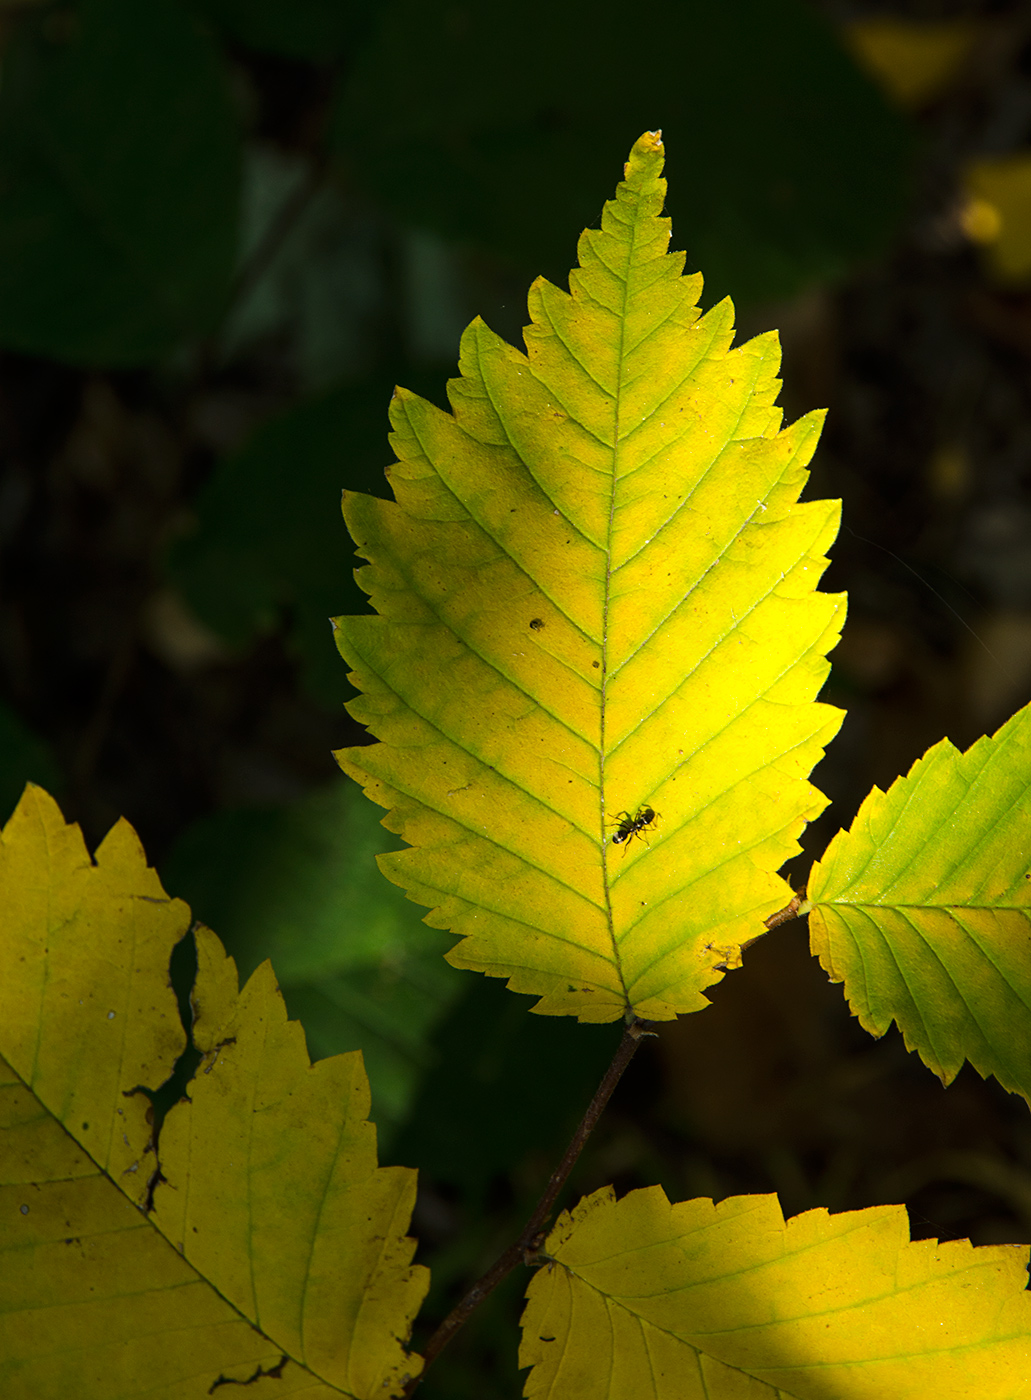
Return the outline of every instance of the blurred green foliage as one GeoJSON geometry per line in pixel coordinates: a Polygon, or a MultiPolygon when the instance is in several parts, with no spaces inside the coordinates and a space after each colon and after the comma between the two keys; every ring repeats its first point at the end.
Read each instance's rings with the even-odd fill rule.
{"type": "Polygon", "coordinates": [[[197,11],[205,15],[228,36],[255,49],[318,63],[337,58],[344,54],[361,22],[363,8],[346,0],[271,0],[195,0],[197,11]]]}
{"type": "Polygon", "coordinates": [[[0,701],[0,821],[6,821],[19,800],[27,782],[34,782],[54,794],[59,794],[62,786],[60,771],[48,745],[31,732],[10,707],[0,701]]]}
{"type": "Polygon", "coordinates": [[[216,324],[225,307],[239,233],[240,152],[246,110],[230,100],[232,71],[218,38],[320,65],[343,59],[331,139],[333,156],[408,225],[424,225],[505,255],[522,268],[555,272],[568,266],[570,231],[593,221],[612,178],[612,158],[648,126],[664,127],[674,166],[672,215],[693,264],[705,268],[712,289],[747,301],[789,294],[807,281],[833,275],[886,239],[904,206],[909,130],[855,67],[826,26],[798,0],[739,0],[727,5],[668,0],[649,11],[647,57],[628,46],[625,8],[613,0],[587,5],[499,7],[477,0],[452,5],[396,0],[363,11],[331,0],[196,0],[192,8],[175,0],[82,0],[41,6],[21,21],[7,50],[0,111],[0,343],[76,361],[114,365],[147,363],[216,324]]]}
{"type": "Polygon", "coordinates": [[[810,280],[831,276],[884,243],[904,206],[909,130],[840,47],[827,25],[800,0],[663,0],[648,7],[645,23],[630,22],[622,0],[559,5],[540,0],[504,7],[482,0],[435,6],[421,0],[388,0],[339,97],[335,137],[339,153],[402,218],[503,253],[528,270],[560,278],[570,263],[571,231],[596,222],[603,193],[613,178],[613,152],[626,151],[642,130],[662,128],[668,149],[675,245],[688,248],[689,267],[705,270],[709,302],[731,291],[738,303],[790,295],[810,280]]]}
{"type": "Polygon", "coordinates": [[[217,324],[225,305],[235,259],[241,147],[226,71],[209,36],[175,0],[83,0],[79,7],[49,6],[27,16],[6,52],[0,94],[0,344],[75,362],[121,366],[147,363],[217,324]]]}
{"type": "Polygon", "coordinates": [[[353,783],[342,778],[327,788],[282,808],[226,810],[199,821],[185,833],[162,865],[162,879],[169,892],[188,901],[195,917],[215,930],[235,959],[242,981],[265,959],[270,957],[291,1015],[303,1021],[313,1058],[362,1048],[372,1088],[373,1115],[383,1130],[403,1119],[429,1056],[428,1037],[467,980],[442,959],[452,938],[422,924],[419,910],[380,874],[374,856],[398,844],[379,824],[378,812],[353,783]]]}
{"type": "Polygon", "coordinates": [[[621,1031],[608,1026],[581,1025],[570,1018],[529,1016],[530,999],[513,995],[501,980],[464,977],[463,994],[432,1036],[434,1058],[394,1148],[402,1161],[417,1161],[433,1181],[460,1189],[465,1198],[483,1199],[494,1180],[516,1170],[529,1154],[559,1152],[578,1121],[618,1046],[621,1031]]]}
{"type": "MultiPolygon", "coordinates": [[[[200,618],[236,648],[286,619],[310,690],[328,705],[340,704],[351,693],[332,636],[330,616],[366,610],[366,601],[352,575],[359,563],[340,514],[342,488],[387,496],[384,468],[392,458],[386,440],[392,380],[379,377],[317,395],[261,427],[240,450],[222,461],[196,498],[197,529],[173,549],[169,565],[171,579],[200,618]]],[[[417,372],[406,376],[406,385],[420,391],[426,376],[417,372]]]]}

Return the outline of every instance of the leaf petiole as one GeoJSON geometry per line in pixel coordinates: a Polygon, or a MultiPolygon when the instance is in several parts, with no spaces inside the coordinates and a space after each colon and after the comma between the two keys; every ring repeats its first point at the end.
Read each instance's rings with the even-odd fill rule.
{"type": "Polygon", "coordinates": [[[547,1234],[546,1226],[557,1199],[596,1124],[643,1038],[656,1035],[652,1023],[635,1018],[627,1026],[615,1054],[534,1211],[518,1238],[474,1284],[432,1335],[423,1350],[424,1367],[421,1373],[409,1381],[403,1393],[405,1397],[412,1396],[431,1364],[480,1303],[522,1262],[533,1267],[547,1234]]]}

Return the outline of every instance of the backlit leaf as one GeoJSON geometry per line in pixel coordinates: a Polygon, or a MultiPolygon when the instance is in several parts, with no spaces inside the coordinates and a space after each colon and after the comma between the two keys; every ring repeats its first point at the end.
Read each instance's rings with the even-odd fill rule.
{"type": "Polygon", "coordinates": [[[820,427],[817,413],[780,432],[778,342],[771,333],[733,350],[729,301],[700,316],[701,277],[682,277],[683,255],[668,254],[661,141],[647,133],[635,146],[616,198],[582,239],[569,294],[539,280],[531,291],[525,356],[475,321],[463,337],[460,378],[449,384],[451,415],[402,390],[392,402],[395,502],[345,493],[345,515],[360,553],[372,562],[357,575],[380,616],[337,618],[338,642],[364,695],[349,708],[383,743],[340,752],[341,763],[390,814],[383,823],[415,848],[381,859],[383,871],[433,911],[427,920],[464,936],[448,958],[539,996],[538,1011],[606,1022],[627,1012],[662,1020],[707,1005],[703,994],[791,894],[774,872],[797,850],[796,836],[826,802],[806,779],[840,722],[840,711],[813,702],[843,618],[843,599],[814,592],[837,527],[837,502],[796,503],[820,427]],[[620,824],[649,808],[657,815],[627,842],[612,844],[620,824]]]}
{"type": "Polygon", "coordinates": [[[962,754],[946,739],[936,745],[885,793],[875,787],[863,803],[849,832],[838,833],[811,874],[807,891],[812,948],[833,981],[843,981],[851,1008],[871,1035],[881,1036],[895,1019],[908,1044],[948,1084],[967,1058],[983,1076],[994,1075],[1004,1087],[1031,1099],[1031,707],[1024,708],[991,737],[983,737],[962,754]]]}
{"type": "Polygon", "coordinates": [[[277,1375],[277,1395],[394,1397],[421,1362],[400,1347],[425,1288],[425,1270],[409,1267],[414,1242],[404,1238],[414,1196],[414,1172],[376,1166],[375,1128],[367,1122],[368,1086],[358,1053],[309,1064],[300,1026],[289,1021],[267,962],[238,994],[235,968],[209,930],[197,929],[199,971],[193,993],[194,1041],[204,1060],[187,1093],[163,1121],[155,1154],[148,1093],[166,1080],[185,1042],[168,973],[171,950],[190,925],[187,906],[167,898],[127,823],[116,825],[91,862],[77,827],[68,826],[41,789],[29,788],[0,842],[0,1054],[0,1389],[6,1400],[115,1400],[135,1396],[202,1400],[220,1379],[244,1382],[260,1370],[277,1375]]]}
{"type": "Polygon", "coordinates": [[[542,1252],[552,1260],[535,1274],[528,1291],[519,1362],[533,1368],[524,1393],[533,1400],[826,1400],[1009,1400],[1024,1393],[1031,1364],[1031,1296],[1026,1290],[1027,1246],[972,1247],[967,1240],[910,1242],[904,1207],[885,1206],[833,1215],[819,1208],[785,1221],[774,1196],[733,1197],[716,1204],[703,1198],[672,1205],[655,1186],[615,1200],[611,1188],[600,1190],[560,1217],[542,1252]]]}

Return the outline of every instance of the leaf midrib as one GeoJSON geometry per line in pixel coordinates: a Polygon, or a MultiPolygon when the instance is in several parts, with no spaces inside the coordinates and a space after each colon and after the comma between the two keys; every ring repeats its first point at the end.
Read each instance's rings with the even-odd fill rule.
{"type": "Polygon", "coordinates": [[[614,965],[627,1008],[632,1005],[615,930],[608,865],[610,847],[607,834],[606,787],[606,736],[610,600],[613,574],[612,561],[618,468],[621,449],[621,413],[624,377],[629,286],[640,222],[641,196],[638,192],[629,232],[625,274],[622,281],[622,304],[620,308],[615,391],[613,397],[614,425],[610,503],[605,544],[605,564],[602,620],[598,766],[599,772],[599,831],[605,920],[612,948],[614,965]]]}

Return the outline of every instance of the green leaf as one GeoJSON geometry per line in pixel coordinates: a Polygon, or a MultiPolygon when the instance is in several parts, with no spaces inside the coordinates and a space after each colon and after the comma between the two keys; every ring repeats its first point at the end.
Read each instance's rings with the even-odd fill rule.
{"type": "Polygon", "coordinates": [[[169,559],[169,576],[200,618],[232,645],[242,645],[286,618],[308,688],[327,705],[339,705],[349,693],[332,639],[330,616],[344,608],[365,605],[340,549],[347,539],[337,510],[342,487],[386,492],[383,470],[383,406],[394,381],[379,379],[328,391],[264,424],[239,451],[222,461],[196,501],[197,532],[176,546],[169,559]]]}
{"type": "Polygon", "coordinates": [[[62,785],[59,770],[48,745],[28,729],[14,711],[0,702],[0,816],[4,816],[14,808],[27,782],[55,788],[62,785]]]}
{"type": "MultiPolygon", "coordinates": [[[[370,354],[370,320],[386,310],[382,242],[371,235],[368,213],[345,190],[343,181],[318,176],[311,156],[273,144],[252,142],[246,152],[241,210],[240,264],[256,273],[252,280],[245,274],[217,337],[217,358],[220,366],[235,365],[247,373],[243,363],[267,362],[269,356],[288,369],[295,394],[322,391],[331,385],[363,375],[376,354],[370,354]]],[[[404,302],[412,302],[408,285],[404,302]]],[[[403,308],[410,318],[410,303],[403,308]]]]}
{"type": "Polygon", "coordinates": [[[557,1159],[610,1062],[619,1040],[612,1027],[579,1026],[565,1018],[528,1017],[526,1003],[512,996],[497,983],[475,979],[433,1032],[431,1044],[434,1055],[392,1148],[401,1160],[418,1162],[423,1178],[460,1188],[464,1200],[484,1198],[500,1176],[525,1188],[527,1160],[542,1163],[552,1156],[557,1159]]]}
{"type": "Polygon", "coordinates": [[[195,7],[226,33],[255,49],[280,54],[295,59],[326,63],[344,54],[359,25],[366,6],[359,7],[350,0],[195,0],[195,7]]]}
{"type": "Polygon", "coordinates": [[[277,1395],[393,1397],[421,1363],[400,1347],[426,1286],[426,1270],[409,1267],[414,1242],[404,1236],[414,1197],[414,1172],[376,1166],[375,1129],[367,1121],[368,1089],[359,1055],[338,1056],[310,1066],[300,1026],[288,1021],[268,963],[237,993],[236,970],[208,929],[197,929],[198,973],[192,996],[194,1045],[204,1059],[184,1098],[166,1116],[155,1147],[149,1098],[169,1075],[186,1042],[168,975],[170,952],[191,923],[188,907],[166,896],[126,823],[116,825],[91,862],[77,827],[65,826],[53,801],[30,787],[0,841],[0,901],[5,912],[0,960],[0,1384],[5,1400],[126,1400],[133,1396],[200,1397],[229,1382],[245,1383],[262,1371],[277,1376],[277,1395]]]}
{"type": "Polygon", "coordinates": [[[0,344],[78,362],[133,366],[163,354],[185,337],[211,328],[226,296],[235,258],[240,149],[225,76],[213,45],[174,0],[85,0],[76,9],[49,9],[27,21],[5,57],[0,120],[0,344]]]}
{"type": "Polygon", "coordinates": [[[849,832],[839,832],[812,871],[807,892],[812,948],[833,981],[844,981],[849,1004],[866,1030],[880,1037],[895,1019],[908,1044],[947,1085],[967,1059],[982,1074],[1031,1100],[1031,778],[1031,707],[1025,707],[993,736],[981,738],[962,754],[946,739],[935,746],[884,794],[876,786],[864,801],[849,832]]]}
{"type": "Polygon", "coordinates": [[[606,1022],[629,1012],[661,1020],[708,1005],[703,995],[791,894],[774,872],[797,850],[797,835],[826,802],[806,780],[842,715],[814,701],[843,617],[843,599],[814,592],[838,524],[836,502],[796,503],[821,423],[817,413],[780,432],[778,341],[768,334],[731,351],[732,307],[726,302],[700,318],[701,277],[682,278],[683,257],[669,254],[661,142],[647,133],[635,146],[616,199],[582,239],[569,295],[541,280],[532,287],[525,356],[475,321],[462,340],[461,378],[448,385],[453,416],[401,390],[391,406],[399,464],[388,472],[397,503],[348,493],[344,513],[360,553],[372,562],[357,575],[381,616],[338,618],[338,642],[364,695],[348,707],[383,743],[341,752],[340,762],[390,814],[384,823],[414,847],[379,861],[386,874],[433,910],[427,921],[463,935],[449,961],[508,979],[510,989],[539,995],[538,1011],[606,1022]],[[640,811],[641,840],[614,841],[640,811]]]}
{"type": "Polygon", "coordinates": [[[188,901],[197,917],[217,929],[244,978],[266,958],[271,959],[289,1011],[304,1024],[310,1050],[315,1057],[361,1048],[371,1083],[374,1116],[382,1129],[403,1119],[431,1054],[428,1037],[461,990],[462,978],[442,960],[448,938],[425,928],[413,906],[379,874],[375,858],[391,844],[373,809],[354,784],[342,778],[326,789],[285,807],[221,812],[195,823],[179,840],[161,869],[165,886],[188,901]]]}
{"type": "Polygon", "coordinates": [[[790,295],[811,279],[829,277],[880,246],[898,223],[908,196],[909,129],[844,52],[821,18],[798,0],[666,0],[648,9],[646,52],[628,61],[627,8],[616,0],[558,6],[537,0],[510,7],[474,0],[456,7],[426,5],[422,0],[394,0],[384,6],[369,43],[349,71],[340,99],[336,140],[348,168],[358,164],[367,183],[408,222],[481,244],[555,278],[565,270],[567,232],[596,219],[598,191],[607,188],[610,151],[623,148],[628,134],[658,123],[682,161],[669,206],[694,266],[705,269],[710,290],[745,302],[790,295]]]}
{"type": "Polygon", "coordinates": [[[731,1197],[717,1204],[704,1198],[670,1205],[660,1187],[651,1187],[615,1200],[611,1187],[598,1192],[561,1217],[542,1249],[548,1263],[535,1274],[528,1291],[519,1363],[534,1367],[524,1393],[533,1400],[831,1400],[1012,1400],[1027,1386],[1031,1299],[1026,1289],[1028,1246],[972,1247],[968,1241],[910,1241],[904,1207],[885,1206],[833,1215],[819,1208],[785,1221],[774,1196],[731,1197]]]}

